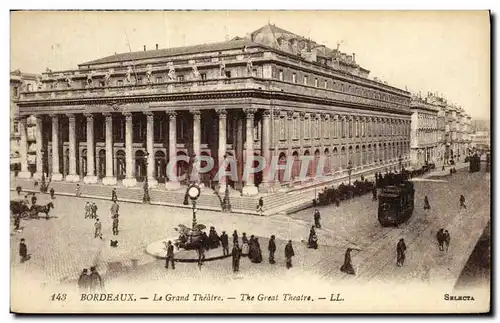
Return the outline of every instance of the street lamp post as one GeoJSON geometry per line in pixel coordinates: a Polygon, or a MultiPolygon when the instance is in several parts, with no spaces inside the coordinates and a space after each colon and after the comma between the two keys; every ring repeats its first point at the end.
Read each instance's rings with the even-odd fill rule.
{"type": "Polygon", "coordinates": [[[201,192],[200,187],[195,183],[188,188],[187,193],[192,202],[192,217],[193,215],[192,224],[192,229],[195,230],[197,224],[196,215],[197,210],[196,206],[196,202],[201,192]]]}
{"type": "Polygon", "coordinates": [[[351,179],[352,167],[353,169],[352,165],[352,161],[350,159],[347,166],[348,175],[349,183],[349,187],[351,184],[351,179]]]}
{"type": "Polygon", "coordinates": [[[399,162],[400,173],[402,170],[402,161],[403,159],[401,155],[400,155],[398,160],[399,162]]]}
{"type": "Polygon", "coordinates": [[[41,192],[44,193],[47,191],[46,186],[46,182],[45,173],[46,169],[45,164],[47,151],[44,149],[42,149],[41,152],[42,163],[42,167],[41,171],[42,173],[40,189],[41,192]]]}
{"type": "Polygon", "coordinates": [[[143,203],[145,204],[149,204],[150,202],[149,188],[148,181],[148,176],[147,172],[148,164],[148,159],[149,153],[147,150],[144,157],[145,158],[146,174],[143,188],[144,190],[143,199],[143,203]]]}

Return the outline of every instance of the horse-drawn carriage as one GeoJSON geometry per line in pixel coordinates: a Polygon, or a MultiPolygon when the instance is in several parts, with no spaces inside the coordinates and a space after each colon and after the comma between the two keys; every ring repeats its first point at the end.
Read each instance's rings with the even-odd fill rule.
{"type": "Polygon", "coordinates": [[[10,208],[11,212],[14,217],[19,217],[23,219],[40,219],[39,213],[45,214],[45,218],[49,220],[49,212],[54,206],[52,202],[50,202],[46,205],[36,205],[28,206],[28,204],[21,200],[11,200],[10,204],[10,208]]]}

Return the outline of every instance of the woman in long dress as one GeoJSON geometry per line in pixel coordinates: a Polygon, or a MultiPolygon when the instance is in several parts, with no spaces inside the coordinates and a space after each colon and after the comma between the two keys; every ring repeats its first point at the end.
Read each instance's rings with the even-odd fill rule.
{"type": "Polygon", "coordinates": [[[244,256],[248,256],[249,252],[249,241],[247,237],[245,231],[242,236],[242,250],[241,255],[244,256]]]}
{"type": "Polygon", "coordinates": [[[253,258],[255,255],[255,239],[254,235],[251,235],[249,241],[249,249],[248,256],[250,260],[253,260],[253,258]]]}
{"type": "Polygon", "coordinates": [[[251,257],[251,261],[254,263],[261,263],[262,261],[262,252],[260,246],[260,244],[257,237],[255,237],[253,241],[253,245],[251,257]]]}
{"type": "Polygon", "coordinates": [[[313,225],[310,230],[310,232],[308,240],[308,248],[316,249],[318,248],[317,237],[314,227],[313,225]]]}
{"type": "Polygon", "coordinates": [[[350,254],[352,250],[353,249],[349,248],[346,251],[345,255],[345,259],[344,263],[340,268],[341,271],[348,274],[355,275],[355,272],[352,265],[351,256],[350,254]]]}

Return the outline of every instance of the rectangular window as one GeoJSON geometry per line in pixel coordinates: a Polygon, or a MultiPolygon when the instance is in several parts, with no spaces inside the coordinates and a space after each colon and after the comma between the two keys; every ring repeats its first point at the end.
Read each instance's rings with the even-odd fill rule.
{"type": "Polygon", "coordinates": [[[286,140],[286,132],[285,119],[284,117],[280,117],[279,122],[280,132],[279,136],[280,140],[286,140]]]}
{"type": "Polygon", "coordinates": [[[326,89],[328,87],[328,83],[327,80],[324,80],[324,88],[326,89]]]}
{"type": "Polygon", "coordinates": [[[296,73],[292,73],[292,81],[293,83],[297,83],[297,80],[296,73]]]}
{"type": "Polygon", "coordinates": [[[225,71],[225,74],[226,78],[231,78],[231,71],[225,71]]]}
{"type": "Polygon", "coordinates": [[[293,139],[298,139],[299,137],[298,133],[299,127],[299,118],[295,117],[294,119],[293,117],[293,139]]]}
{"type": "Polygon", "coordinates": [[[142,79],[143,78],[139,77],[137,79],[137,84],[142,84],[142,79]]]}
{"type": "Polygon", "coordinates": [[[258,76],[257,73],[257,69],[253,69],[252,72],[252,77],[257,77],[258,76]]]}
{"type": "Polygon", "coordinates": [[[14,92],[13,93],[15,94],[13,94],[16,98],[18,96],[19,92],[19,91],[18,87],[14,87],[14,92]]]}
{"type": "Polygon", "coordinates": [[[308,83],[308,76],[306,75],[304,75],[303,82],[304,85],[307,85],[308,83]]]}
{"type": "Polygon", "coordinates": [[[200,74],[201,80],[206,80],[207,78],[207,74],[206,73],[202,73],[200,74]]]}
{"type": "Polygon", "coordinates": [[[163,83],[163,77],[156,77],[156,83],[158,84],[163,83]]]}
{"type": "Polygon", "coordinates": [[[319,82],[317,78],[315,78],[315,85],[313,86],[318,87],[319,85],[319,83],[317,82],[319,82]]]}
{"type": "Polygon", "coordinates": [[[27,84],[27,91],[30,92],[32,91],[32,84],[27,84]]]}
{"type": "Polygon", "coordinates": [[[104,87],[105,86],[105,82],[104,81],[100,81],[99,84],[100,87],[104,87]]]}
{"type": "Polygon", "coordinates": [[[123,80],[118,80],[117,82],[118,86],[123,86],[123,80]]]}
{"type": "Polygon", "coordinates": [[[19,133],[19,126],[18,122],[14,122],[13,126],[13,130],[15,134],[19,133]]]}
{"type": "Polygon", "coordinates": [[[184,81],[184,75],[178,75],[177,77],[177,81],[181,82],[184,81]]]}
{"type": "Polygon", "coordinates": [[[284,80],[283,70],[279,70],[279,80],[282,81],[284,80]]]}

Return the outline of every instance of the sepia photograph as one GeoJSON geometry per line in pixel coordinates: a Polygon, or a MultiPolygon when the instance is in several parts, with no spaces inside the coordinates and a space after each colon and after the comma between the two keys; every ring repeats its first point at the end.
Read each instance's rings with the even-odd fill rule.
{"type": "Polygon", "coordinates": [[[455,314],[488,313],[491,309],[491,197],[490,60],[491,16],[489,11],[233,11],[229,10],[189,11],[161,10],[147,11],[54,11],[11,10],[10,19],[10,312],[27,314],[46,313],[191,313],[284,313],[288,314],[437,313],[455,314]]]}

